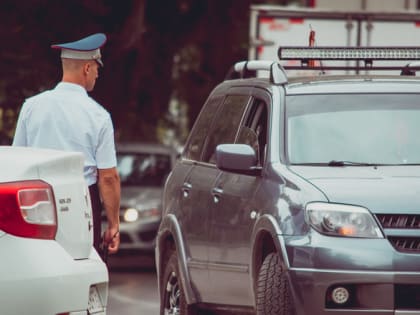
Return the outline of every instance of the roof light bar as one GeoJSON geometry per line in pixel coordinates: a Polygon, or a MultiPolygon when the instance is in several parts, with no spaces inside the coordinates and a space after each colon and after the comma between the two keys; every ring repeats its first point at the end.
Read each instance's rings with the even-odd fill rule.
{"type": "Polygon", "coordinates": [[[323,60],[420,60],[420,47],[280,47],[278,50],[278,56],[280,60],[304,60],[308,59],[323,60]]]}

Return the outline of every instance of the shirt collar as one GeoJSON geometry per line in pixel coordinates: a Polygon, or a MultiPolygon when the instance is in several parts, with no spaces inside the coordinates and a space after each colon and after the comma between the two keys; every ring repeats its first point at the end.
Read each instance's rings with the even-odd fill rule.
{"type": "Polygon", "coordinates": [[[87,92],[85,89],[85,88],[80,85],[74,83],[66,82],[59,82],[56,86],[55,90],[56,89],[71,91],[79,92],[80,93],[87,94],[87,92]]]}

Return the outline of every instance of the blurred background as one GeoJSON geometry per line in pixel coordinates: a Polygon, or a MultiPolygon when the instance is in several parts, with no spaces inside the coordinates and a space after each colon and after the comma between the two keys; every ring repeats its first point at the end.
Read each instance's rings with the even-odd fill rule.
{"type": "Polygon", "coordinates": [[[419,8],[419,0],[189,0],[76,0],[68,1],[46,0],[30,0],[26,1],[2,0],[0,4],[0,38],[1,42],[0,57],[0,143],[9,144],[13,136],[17,115],[25,98],[52,87],[61,79],[61,68],[58,51],[50,48],[51,44],[72,41],[97,32],[105,32],[109,39],[102,52],[105,65],[95,88],[91,95],[111,113],[116,133],[117,142],[124,141],[158,142],[177,147],[182,146],[195,119],[212,88],[223,79],[230,66],[236,61],[247,59],[249,46],[249,13],[251,4],[274,4],[288,6],[351,10],[414,10],[419,8]]]}
{"type": "Polygon", "coordinates": [[[19,109],[25,98],[52,87],[61,79],[61,69],[59,51],[50,48],[51,44],[72,41],[97,32],[104,32],[109,40],[102,50],[105,67],[100,71],[100,76],[92,96],[110,112],[113,119],[117,140],[157,142],[168,142],[175,145],[184,141],[191,124],[201,107],[208,93],[223,76],[233,62],[246,57],[248,37],[248,13],[251,0],[228,1],[220,0],[88,0],[57,1],[53,0],[32,0],[24,1],[2,0],[0,6],[0,19],[2,23],[0,31],[1,46],[0,55],[0,103],[2,123],[0,129],[5,143],[14,135],[14,126],[19,109]]]}

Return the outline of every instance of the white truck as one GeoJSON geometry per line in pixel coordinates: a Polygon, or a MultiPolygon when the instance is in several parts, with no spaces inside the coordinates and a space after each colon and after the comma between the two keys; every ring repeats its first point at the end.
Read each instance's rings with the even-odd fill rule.
{"type": "MultiPolygon", "coordinates": [[[[250,37],[249,60],[278,60],[277,54],[279,46],[309,46],[309,35],[311,30],[315,32],[315,40],[312,44],[316,46],[344,46],[348,47],[369,46],[420,46],[420,11],[381,12],[365,11],[356,11],[352,12],[335,10],[290,8],[282,6],[268,5],[252,5],[250,16],[250,37]]],[[[287,66],[294,65],[297,61],[280,62],[287,66]]],[[[336,63],[331,61],[329,65],[336,63]]]]}

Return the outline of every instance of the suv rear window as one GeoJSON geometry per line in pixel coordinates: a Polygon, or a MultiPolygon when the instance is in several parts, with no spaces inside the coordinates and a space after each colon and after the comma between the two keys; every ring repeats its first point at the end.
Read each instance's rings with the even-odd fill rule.
{"type": "Polygon", "coordinates": [[[352,163],[387,164],[420,164],[420,94],[388,94],[330,95],[294,95],[288,97],[286,112],[287,151],[289,162],[293,164],[327,164],[332,161],[344,161],[352,163]]]}

